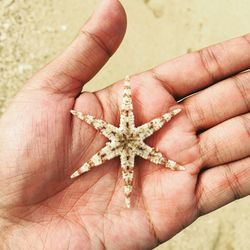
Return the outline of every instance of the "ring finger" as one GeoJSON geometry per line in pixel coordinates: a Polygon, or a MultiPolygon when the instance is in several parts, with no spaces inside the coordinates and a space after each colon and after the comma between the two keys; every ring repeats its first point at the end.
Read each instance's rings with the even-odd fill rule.
{"type": "Polygon", "coordinates": [[[249,83],[250,79],[250,71],[246,71],[248,72],[241,73],[233,77],[227,79],[199,92],[183,101],[187,115],[192,122],[194,127],[196,131],[200,132],[210,128],[222,122],[239,115],[249,112],[250,108],[250,87],[249,83]]]}
{"type": "Polygon", "coordinates": [[[202,161],[202,166],[206,168],[215,166],[235,161],[250,156],[250,146],[249,142],[250,136],[250,113],[238,116],[228,120],[204,132],[199,135],[199,143],[200,153],[202,161]]]}

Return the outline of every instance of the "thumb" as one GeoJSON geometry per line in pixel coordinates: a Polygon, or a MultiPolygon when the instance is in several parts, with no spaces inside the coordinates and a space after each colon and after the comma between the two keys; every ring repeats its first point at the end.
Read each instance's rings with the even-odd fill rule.
{"type": "Polygon", "coordinates": [[[29,87],[46,89],[50,91],[75,97],[81,92],[83,86],[101,69],[116,50],[120,44],[125,34],[126,28],[126,14],[121,4],[118,0],[102,0],[100,5],[82,29],[79,34],[69,47],[60,55],[37,74],[28,84],[29,87]]]}

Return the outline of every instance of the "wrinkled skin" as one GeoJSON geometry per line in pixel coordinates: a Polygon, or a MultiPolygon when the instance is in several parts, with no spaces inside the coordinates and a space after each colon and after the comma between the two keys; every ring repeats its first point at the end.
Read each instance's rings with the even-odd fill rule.
{"type": "Polygon", "coordinates": [[[246,196],[250,194],[250,146],[249,142],[250,130],[249,110],[250,104],[250,72],[239,73],[250,67],[250,34],[245,36],[189,54],[132,77],[132,91],[135,117],[137,126],[165,113],[172,106],[180,106],[184,111],[175,118],[146,142],[151,145],[155,146],[168,157],[185,166],[187,171],[172,171],[138,158],[136,160],[134,188],[130,210],[124,206],[123,185],[119,160],[115,159],[100,166],[74,180],[69,176],[105,144],[105,138],[85,123],[73,117],[69,111],[75,109],[103,119],[117,126],[119,122],[119,112],[122,90],[122,81],[95,93],[80,93],[84,84],[96,74],[118,47],[125,33],[126,27],[126,18],[124,10],[117,0],[106,0],[87,23],[68,49],[34,76],[17,95],[0,121],[0,207],[0,220],[2,249],[53,249],[149,249],[169,239],[203,214],[210,212],[238,198],[246,196]],[[176,102],[188,96],[178,104],[176,102]]]}

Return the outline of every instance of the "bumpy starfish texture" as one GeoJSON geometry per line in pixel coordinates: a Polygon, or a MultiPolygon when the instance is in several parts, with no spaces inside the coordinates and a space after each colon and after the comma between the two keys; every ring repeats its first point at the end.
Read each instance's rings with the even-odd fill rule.
{"type": "Polygon", "coordinates": [[[76,171],[71,176],[72,179],[90,170],[94,167],[102,164],[106,161],[116,157],[120,156],[120,159],[122,171],[122,177],[124,181],[124,187],[125,203],[128,208],[130,207],[130,197],[132,192],[134,164],[135,156],[139,156],[156,164],[160,164],[173,170],[184,170],[186,169],[172,160],[166,159],[161,152],[156,149],[145,144],[143,141],[161,128],[162,128],[165,123],[170,121],[176,115],[181,112],[181,109],[175,109],[163,115],[159,118],[154,119],[138,127],[135,127],[131,92],[130,79],[128,75],[125,79],[122,106],[120,113],[120,124],[119,128],[100,119],[98,119],[90,115],[86,115],[80,112],[71,109],[72,114],[92,126],[110,140],[101,150],[91,157],[91,159],[85,163],[76,171]]]}

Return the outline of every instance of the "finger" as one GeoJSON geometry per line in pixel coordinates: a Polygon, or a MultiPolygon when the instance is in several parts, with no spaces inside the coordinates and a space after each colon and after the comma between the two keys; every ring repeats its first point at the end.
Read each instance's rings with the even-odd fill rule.
{"type": "Polygon", "coordinates": [[[249,142],[250,136],[250,114],[244,114],[246,115],[239,116],[226,121],[206,131],[199,136],[199,145],[201,156],[202,166],[207,167],[211,167],[237,160],[250,156],[250,146],[249,142]]]}
{"type": "Polygon", "coordinates": [[[214,45],[196,52],[182,56],[178,58],[167,62],[151,70],[152,79],[162,83],[165,87],[176,99],[180,99],[192,93],[205,88],[214,83],[227,77],[250,68],[250,33],[247,35],[214,45]]]}
{"type": "Polygon", "coordinates": [[[102,67],[116,50],[120,44],[124,36],[126,28],[126,15],[122,6],[118,0],[103,0],[101,4],[83,28],[80,33],[68,48],[58,57],[38,73],[37,77],[31,81],[32,87],[41,87],[49,90],[53,92],[65,94],[72,96],[78,95],[84,84],[90,80],[102,67]]]}
{"type": "Polygon", "coordinates": [[[228,119],[241,115],[250,111],[250,87],[249,83],[250,77],[250,72],[248,71],[236,76],[225,80],[202,91],[188,98],[183,101],[183,105],[185,106],[185,110],[188,116],[192,122],[194,126],[196,131],[199,131],[210,128],[228,119]]]}
{"type": "Polygon", "coordinates": [[[209,169],[205,171],[200,175],[198,183],[196,190],[196,194],[198,198],[198,207],[200,215],[206,214],[227,204],[235,200],[246,196],[250,194],[250,172],[249,168],[250,164],[250,157],[234,162],[224,165],[219,166],[215,168],[209,169]]]}

